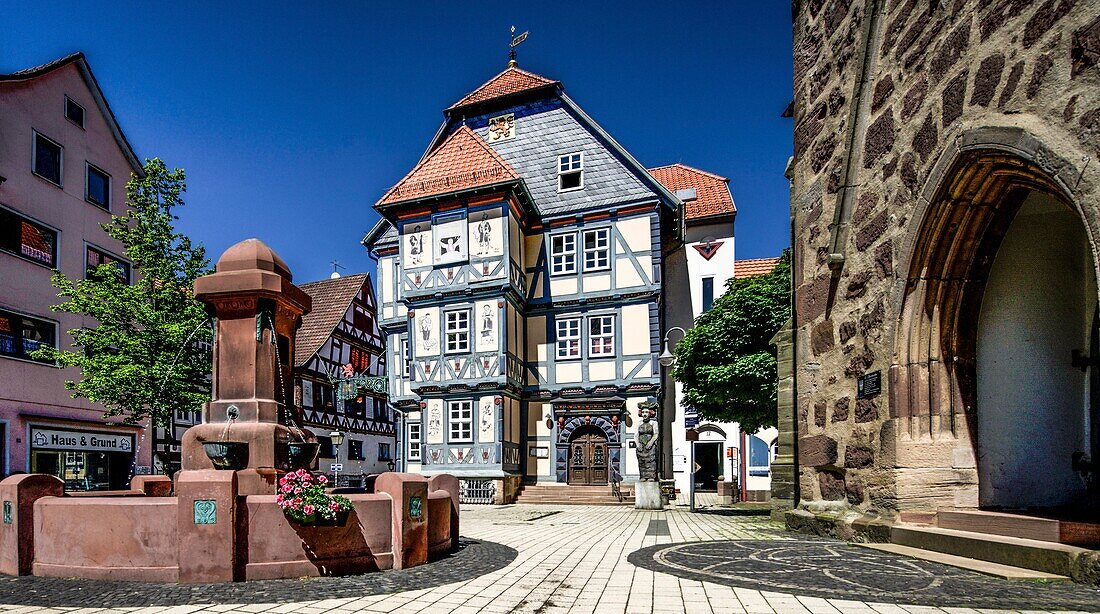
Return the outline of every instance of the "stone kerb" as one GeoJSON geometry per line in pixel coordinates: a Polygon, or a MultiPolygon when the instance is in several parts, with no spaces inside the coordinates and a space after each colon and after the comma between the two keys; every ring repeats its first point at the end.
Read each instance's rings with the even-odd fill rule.
{"type": "Polygon", "coordinates": [[[426,477],[414,474],[387,472],[378,477],[375,484],[375,492],[388,494],[392,499],[392,545],[394,554],[393,569],[402,569],[422,564],[428,561],[428,522],[429,504],[428,497],[429,481],[426,477]]]}
{"type": "Polygon", "coordinates": [[[34,503],[44,497],[61,497],[64,493],[64,484],[58,477],[39,474],[12,475],[0,482],[0,498],[3,516],[0,526],[0,573],[11,575],[31,575],[34,556],[34,503]]]}

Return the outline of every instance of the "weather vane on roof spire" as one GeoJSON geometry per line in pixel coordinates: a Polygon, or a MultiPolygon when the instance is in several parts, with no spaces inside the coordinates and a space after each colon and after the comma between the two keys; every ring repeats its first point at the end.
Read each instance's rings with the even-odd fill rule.
{"type": "Polygon", "coordinates": [[[530,31],[525,31],[518,35],[515,34],[516,29],[514,25],[511,28],[511,40],[508,67],[510,68],[518,66],[517,65],[515,48],[520,44],[525,41],[530,31]]]}

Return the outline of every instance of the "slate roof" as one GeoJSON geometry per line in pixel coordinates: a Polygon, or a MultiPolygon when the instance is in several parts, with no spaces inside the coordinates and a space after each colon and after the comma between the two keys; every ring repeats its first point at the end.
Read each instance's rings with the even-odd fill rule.
{"type": "Polygon", "coordinates": [[[560,83],[515,67],[509,67],[504,70],[451,106],[447,111],[451,111],[457,108],[471,105],[541,87],[560,85],[560,83]]]}
{"type": "MultiPolygon", "coordinates": [[[[649,188],[616,157],[611,149],[603,145],[592,132],[583,125],[559,102],[550,109],[531,114],[517,114],[515,138],[493,142],[491,146],[522,177],[539,213],[545,217],[617,204],[657,199],[653,191],[649,188]],[[584,189],[558,192],[558,155],[574,152],[584,152],[584,189]]],[[[479,138],[487,139],[488,125],[483,121],[472,121],[479,138]]]]}
{"type": "Polygon", "coordinates": [[[83,52],[76,52],[44,64],[6,74],[0,73],[0,82],[29,80],[44,75],[69,64],[75,64],[82,78],[89,89],[98,108],[105,119],[110,130],[118,146],[136,174],[144,177],[144,169],[128,140],[125,136],[98,83],[94,76],[83,52]]]}
{"type": "Polygon", "coordinates": [[[353,300],[364,285],[370,283],[369,273],[362,273],[302,284],[298,286],[313,299],[312,311],[303,317],[302,323],[295,336],[295,354],[294,367],[300,367],[307,363],[322,346],[342,320],[353,300]]]}
{"type": "Polygon", "coordinates": [[[736,214],[736,208],[728,186],[730,179],[682,164],[678,163],[670,165],[649,169],[650,174],[668,189],[675,193],[681,190],[692,189],[696,191],[696,199],[684,198],[685,216],[688,221],[696,219],[736,214]]]}
{"type": "Polygon", "coordinates": [[[437,148],[429,154],[379,200],[376,206],[385,205],[464,190],[518,179],[516,172],[489,145],[466,126],[461,126],[437,148]]]}
{"type": "Polygon", "coordinates": [[[382,217],[375,225],[365,236],[361,242],[365,246],[371,249],[385,245],[392,244],[397,244],[399,237],[395,226],[388,220],[382,217]]]}
{"type": "Polygon", "coordinates": [[[735,278],[740,279],[760,275],[769,274],[775,267],[780,259],[779,257],[769,258],[735,260],[734,265],[734,270],[735,278]]]}

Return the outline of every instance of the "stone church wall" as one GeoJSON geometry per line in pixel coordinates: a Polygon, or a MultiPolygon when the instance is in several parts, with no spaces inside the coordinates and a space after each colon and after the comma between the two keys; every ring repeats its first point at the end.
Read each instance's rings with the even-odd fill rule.
{"type": "Polygon", "coordinates": [[[942,397],[957,405],[954,391],[936,388],[944,381],[926,373],[927,398],[914,397],[912,384],[898,380],[898,326],[917,235],[926,209],[952,155],[985,138],[1032,161],[1065,187],[1086,221],[1094,250],[1100,233],[1100,66],[1100,2],[1081,0],[810,0],[794,3],[794,157],[791,165],[795,303],[795,414],[800,500],[823,507],[852,507],[889,514],[899,510],[977,506],[977,468],[966,415],[928,411],[942,397]],[[857,400],[857,378],[874,370],[882,373],[882,394],[857,400]]]}

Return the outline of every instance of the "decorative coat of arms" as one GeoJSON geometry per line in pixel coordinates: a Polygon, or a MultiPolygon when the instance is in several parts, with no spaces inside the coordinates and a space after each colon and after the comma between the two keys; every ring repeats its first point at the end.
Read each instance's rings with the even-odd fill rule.
{"type": "Polygon", "coordinates": [[[514,138],[515,134],[515,121],[514,114],[508,114],[489,119],[489,136],[488,141],[493,142],[514,138]]]}

